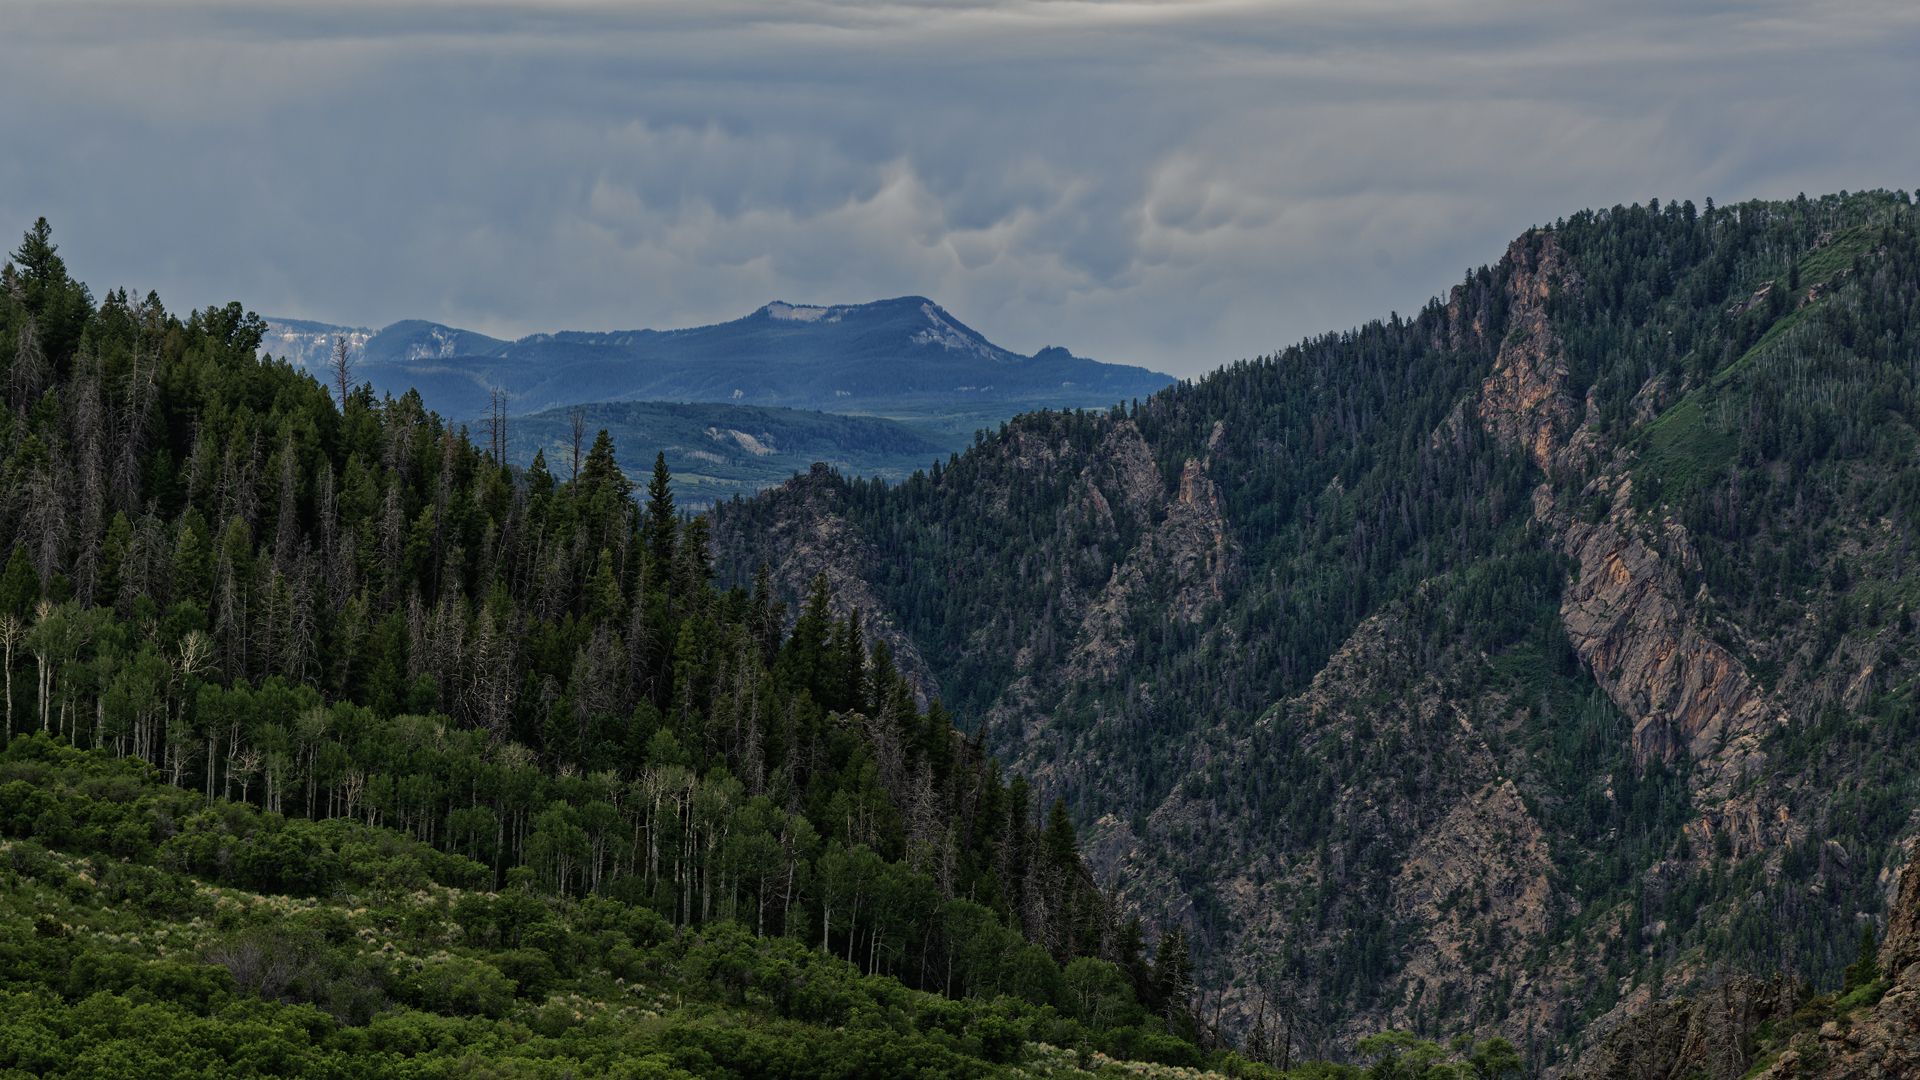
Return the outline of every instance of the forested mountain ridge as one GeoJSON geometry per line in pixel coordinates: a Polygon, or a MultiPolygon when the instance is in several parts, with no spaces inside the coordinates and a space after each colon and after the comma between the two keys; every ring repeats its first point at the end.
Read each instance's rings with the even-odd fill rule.
{"type": "Polygon", "coordinates": [[[945,467],[893,487],[814,476],[716,514],[723,576],[767,558],[788,588],[811,557],[758,546],[765,537],[831,536],[869,595],[868,626],[898,629],[895,652],[927,659],[926,686],[985,722],[986,742],[1076,808],[1097,870],[1157,926],[1187,928],[1202,951],[1201,980],[1254,1042],[1331,1050],[1356,1031],[1388,1025],[1507,1033],[1544,1069],[1598,1016],[1689,986],[1720,966],[1834,981],[1902,863],[1916,795],[1912,541],[1920,532],[1920,257],[1915,210],[1901,192],[1722,206],[1661,203],[1582,213],[1520,237],[1504,256],[1417,312],[1316,339],[1157,394],[1131,410],[1022,416],[945,467]]]}
{"type": "Polygon", "coordinates": [[[258,355],[265,323],[235,304],[180,315],[116,289],[99,300],[69,276],[42,220],[0,273],[0,476],[0,653],[5,699],[0,770],[7,941],[0,954],[10,1027],[0,1069],[94,1068],[83,1049],[166,1056],[182,1048],[151,1033],[174,1029],[205,1049],[190,1072],[475,1071],[497,1053],[540,1075],[618,1065],[632,1075],[743,1075],[786,1042],[792,1075],[1004,1073],[1041,1041],[1064,1046],[1068,1073],[1093,1052],[1197,1064],[1205,1031],[1187,1008],[1187,950],[1177,939],[1148,953],[1083,866],[1065,806],[1043,807],[931,703],[923,705],[857,616],[836,617],[824,578],[790,618],[765,581],[750,589],[714,588],[706,517],[681,514],[662,458],[638,502],[603,431],[563,482],[544,463],[513,469],[408,394],[381,397],[363,383],[337,401],[312,376],[258,355]],[[648,1015],[613,1006],[636,978],[644,981],[648,1015]],[[635,1038],[660,1058],[618,1058],[635,1038]],[[742,1016],[773,1030],[740,1035],[742,1016]]]}

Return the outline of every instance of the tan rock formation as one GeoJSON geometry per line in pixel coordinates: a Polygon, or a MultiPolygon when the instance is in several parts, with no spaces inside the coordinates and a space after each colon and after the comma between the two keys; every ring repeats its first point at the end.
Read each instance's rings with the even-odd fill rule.
{"type": "Polygon", "coordinates": [[[1546,931],[1551,865],[1545,837],[1510,779],[1489,784],[1459,804],[1414,843],[1391,886],[1390,907],[1401,920],[1422,930],[1401,954],[1403,967],[1398,980],[1410,996],[1432,998],[1485,994],[1494,978],[1492,971],[1475,973],[1466,961],[1491,938],[1512,943],[1534,942],[1546,931]]]}
{"type": "Polygon", "coordinates": [[[1483,425],[1501,441],[1524,450],[1544,472],[1550,475],[1575,423],[1578,404],[1568,392],[1569,370],[1547,315],[1548,298],[1556,288],[1579,287],[1555,238],[1549,233],[1533,233],[1514,242],[1507,255],[1514,267],[1509,292],[1509,329],[1498,350],[1491,373],[1484,379],[1476,411],[1483,425]]]}
{"type": "MultiPolygon", "coordinates": [[[[1557,504],[1547,484],[1535,493],[1534,516],[1548,530],[1549,542],[1576,561],[1578,572],[1563,596],[1562,617],[1574,649],[1615,704],[1633,721],[1636,756],[1671,761],[1684,750],[1695,761],[1695,790],[1710,800],[1724,796],[1744,773],[1760,765],[1759,740],[1785,714],[1766,697],[1739,659],[1704,630],[1681,571],[1697,563],[1682,529],[1648,524],[1632,506],[1631,484],[1616,461],[1589,482],[1585,496],[1610,506],[1600,520],[1581,520],[1557,504]]],[[[1501,442],[1528,455],[1548,477],[1578,476],[1607,449],[1580,423],[1562,347],[1548,320],[1548,299],[1556,289],[1577,290],[1580,286],[1552,233],[1533,233],[1515,242],[1507,254],[1514,268],[1509,298],[1510,327],[1473,409],[1486,430],[1501,442]]]]}
{"type": "Polygon", "coordinates": [[[1700,771],[1696,787],[1703,792],[1724,794],[1742,773],[1761,764],[1758,742],[1767,729],[1783,720],[1783,712],[1769,702],[1741,662],[1705,632],[1687,600],[1686,587],[1671,558],[1638,535],[1637,523],[1623,492],[1614,494],[1615,511],[1599,523],[1581,522],[1537,505],[1537,514],[1555,529],[1557,545],[1577,562],[1579,571],[1562,598],[1562,618],[1573,646],[1610,698],[1632,719],[1636,757],[1671,761],[1684,750],[1700,771]]]}

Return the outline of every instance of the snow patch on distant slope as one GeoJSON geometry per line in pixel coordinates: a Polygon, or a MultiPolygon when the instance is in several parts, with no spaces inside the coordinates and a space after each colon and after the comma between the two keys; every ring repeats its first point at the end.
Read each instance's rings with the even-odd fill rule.
{"type": "Polygon", "coordinates": [[[268,332],[263,336],[258,352],[261,356],[272,355],[305,370],[325,371],[330,361],[334,337],[344,338],[357,359],[373,335],[374,331],[364,328],[350,328],[268,319],[268,332]]]}
{"type": "Polygon", "coordinates": [[[835,308],[805,305],[794,305],[776,301],[767,305],[766,310],[770,317],[777,320],[811,323],[824,320],[831,323],[840,321],[835,308]]]}
{"type": "Polygon", "coordinates": [[[997,358],[998,350],[948,321],[941,309],[930,301],[921,304],[921,312],[928,320],[929,326],[913,334],[910,340],[916,344],[933,344],[949,350],[970,352],[989,358],[997,358]]]}
{"type": "Polygon", "coordinates": [[[448,359],[457,355],[457,339],[454,332],[442,327],[435,327],[428,333],[432,344],[419,343],[409,346],[406,352],[406,359],[410,361],[433,359],[448,359]]]}

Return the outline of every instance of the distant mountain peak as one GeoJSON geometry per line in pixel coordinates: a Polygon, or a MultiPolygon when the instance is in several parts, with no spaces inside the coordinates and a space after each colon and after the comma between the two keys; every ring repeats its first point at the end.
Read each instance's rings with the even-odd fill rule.
{"type": "Polygon", "coordinates": [[[985,339],[982,335],[954,319],[943,309],[929,300],[920,299],[919,310],[929,324],[913,334],[911,340],[916,344],[932,344],[948,350],[971,352],[990,359],[1004,359],[1012,356],[985,339]]]}
{"type": "Polygon", "coordinates": [[[962,323],[943,307],[925,296],[907,295],[859,304],[827,306],[796,304],[776,299],[759,309],[749,318],[762,317],[774,321],[825,326],[848,321],[874,326],[897,326],[904,332],[908,343],[917,346],[933,346],[947,351],[972,354],[993,362],[1004,362],[1018,357],[987,340],[983,335],[962,323]]]}

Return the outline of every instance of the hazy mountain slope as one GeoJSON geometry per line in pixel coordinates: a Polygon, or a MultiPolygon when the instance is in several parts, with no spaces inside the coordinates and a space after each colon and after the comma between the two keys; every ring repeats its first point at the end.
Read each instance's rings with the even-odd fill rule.
{"type": "Polygon", "coordinates": [[[1505,1031],[1543,1065],[1600,1011],[1693,982],[1715,964],[1831,975],[1852,956],[1859,912],[1879,912],[1920,785],[1920,758],[1911,744],[1915,580],[1908,555],[1920,518],[1915,446],[1920,250],[1906,197],[1872,194],[1696,211],[1690,204],[1584,213],[1527,236],[1415,317],[1372,324],[1165,391],[1126,413],[1023,416],[940,472],[890,488],[810,479],[718,515],[717,548],[731,573],[796,560],[756,547],[787,518],[830,522],[867,554],[848,566],[929,665],[932,687],[987,718],[987,741],[1070,799],[1094,832],[1088,848],[1132,903],[1163,924],[1194,929],[1222,1010],[1246,1029],[1284,1014],[1293,1041],[1317,1048],[1381,1023],[1505,1031]]]}
{"type": "Polygon", "coordinates": [[[277,318],[270,320],[262,340],[261,351],[323,378],[327,376],[335,338],[343,339],[352,349],[362,352],[376,333],[369,328],[338,325],[308,320],[277,318]]]}
{"type": "MultiPolygon", "coordinates": [[[[905,424],[881,418],[775,408],[706,403],[616,402],[583,406],[585,443],[601,428],[632,455],[628,470],[648,465],[645,453],[664,452],[682,503],[693,508],[776,485],[820,462],[850,474],[899,480],[949,454],[947,442],[905,424]]],[[[560,475],[567,475],[573,450],[571,407],[512,418],[508,427],[512,460],[529,462],[537,449],[560,475]]]]}
{"type": "Polygon", "coordinates": [[[924,297],[906,297],[868,304],[813,308],[776,302],[733,322],[682,330],[539,334],[511,342],[420,320],[400,321],[377,332],[296,320],[270,320],[262,349],[330,382],[329,354],[336,335],[355,349],[354,379],[396,396],[417,390],[428,408],[479,431],[496,387],[507,390],[509,411],[518,415],[509,447],[516,463],[530,463],[535,448],[572,455],[567,405],[592,404],[594,430],[604,425],[640,466],[653,450],[664,449],[695,505],[772,486],[820,462],[853,475],[899,479],[970,443],[974,433],[1033,407],[1103,407],[1149,394],[1172,381],[1146,369],[1099,363],[1051,347],[1027,358],[1001,349],[924,297]],[[721,404],[749,407],[731,414],[715,410],[721,404]],[[866,420],[829,421],[821,413],[866,420]]]}

